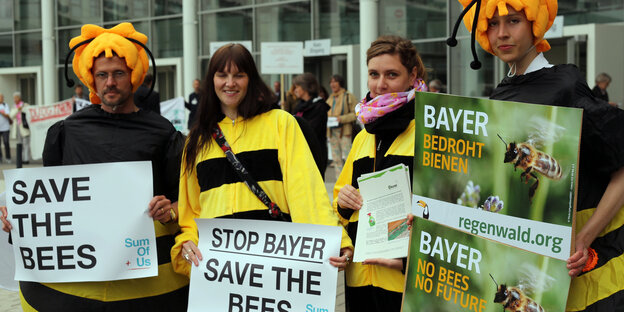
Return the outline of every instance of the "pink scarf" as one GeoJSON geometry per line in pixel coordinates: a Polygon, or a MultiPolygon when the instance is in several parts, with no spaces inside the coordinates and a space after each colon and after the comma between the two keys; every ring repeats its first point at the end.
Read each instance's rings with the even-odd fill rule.
{"type": "Polygon", "coordinates": [[[409,91],[383,94],[367,102],[365,97],[361,102],[356,105],[355,111],[358,119],[364,124],[368,124],[385,115],[401,107],[410,101],[415,97],[415,92],[428,91],[426,84],[420,77],[415,82],[413,88],[409,91]]]}
{"type": "MultiPolygon", "coordinates": [[[[17,123],[17,124],[21,125],[22,124],[22,120],[21,119],[22,115],[23,114],[19,113],[16,115],[17,123]]],[[[16,108],[19,110],[23,105],[23,101],[18,102],[20,103],[16,103],[16,108]]]]}

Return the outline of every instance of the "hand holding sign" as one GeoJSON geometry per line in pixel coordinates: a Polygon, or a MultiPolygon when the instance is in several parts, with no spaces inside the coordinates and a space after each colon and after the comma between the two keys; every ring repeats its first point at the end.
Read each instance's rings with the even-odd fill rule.
{"type": "Polygon", "coordinates": [[[8,214],[6,206],[0,206],[0,210],[1,214],[0,219],[2,222],[2,230],[6,232],[10,232],[12,228],[11,224],[10,223],[7,218],[8,216],[8,214]]]}
{"type": "MultiPolygon", "coordinates": [[[[335,297],[337,270],[330,263],[330,257],[344,264],[351,251],[345,251],[341,257],[336,256],[340,247],[341,231],[340,227],[252,220],[222,219],[196,219],[199,235],[199,244],[203,257],[198,266],[193,265],[191,269],[191,280],[188,311],[205,311],[207,306],[216,311],[332,311],[335,306],[335,297]]],[[[183,245],[182,255],[196,245],[188,240],[183,245]]]]}
{"type": "Polygon", "coordinates": [[[193,263],[196,267],[199,266],[199,262],[203,259],[201,252],[197,246],[194,242],[189,240],[184,243],[183,242],[182,254],[183,258],[188,262],[189,262],[193,263]]]}

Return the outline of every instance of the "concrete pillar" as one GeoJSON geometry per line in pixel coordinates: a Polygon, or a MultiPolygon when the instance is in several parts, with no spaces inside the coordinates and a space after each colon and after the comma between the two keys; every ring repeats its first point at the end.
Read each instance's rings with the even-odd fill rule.
{"type": "Polygon", "coordinates": [[[360,24],[360,80],[360,91],[362,99],[368,91],[367,80],[368,73],[366,61],[366,52],[372,42],[379,36],[378,25],[378,0],[360,0],[360,10],[359,14],[360,24]]]}
{"type": "Polygon", "coordinates": [[[39,88],[43,88],[43,99],[41,99],[41,104],[48,105],[58,101],[58,84],[56,64],[54,29],[54,1],[42,1],[41,4],[42,26],[42,64],[43,86],[36,86],[39,88]]]}
{"type": "Polygon", "coordinates": [[[186,99],[189,94],[194,91],[192,84],[195,78],[199,78],[198,43],[200,39],[198,36],[198,29],[197,0],[183,0],[183,74],[184,80],[183,95],[186,99]]]}

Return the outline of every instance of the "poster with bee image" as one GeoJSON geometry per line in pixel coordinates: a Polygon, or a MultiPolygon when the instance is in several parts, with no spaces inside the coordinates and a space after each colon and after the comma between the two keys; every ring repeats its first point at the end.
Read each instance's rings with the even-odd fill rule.
{"type": "Polygon", "coordinates": [[[417,93],[415,115],[417,125],[415,143],[412,210],[415,215],[464,231],[545,256],[566,260],[570,254],[576,197],[576,185],[582,116],[581,109],[473,98],[431,93],[417,93]]]}
{"type": "Polygon", "coordinates": [[[415,218],[410,239],[410,247],[402,309],[403,312],[453,311],[500,312],[505,308],[509,311],[544,311],[553,312],[565,310],[567,295],[567,286],[563,289],[560,285],[569,285],[570,281],[564,260],[543,256],[448,227],[422,218],[415,218]]]}

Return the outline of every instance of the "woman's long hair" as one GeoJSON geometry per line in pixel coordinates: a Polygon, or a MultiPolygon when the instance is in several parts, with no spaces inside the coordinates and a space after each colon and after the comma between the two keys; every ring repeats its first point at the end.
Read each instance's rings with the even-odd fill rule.
{"type": "Polygon", "coordinates": [[[251,53],[243,46],[239,44],[228,44],[218,49],[211,58],[207,72],[201,86],[197,120],[190,131],[184,153],[185,170],[192,173],[195,161],[201,150],[210,147],[213,129],[217,126],[218,122],[224,118],[219,99],[216,94],[214,83],[214,75],[218,72],[228,71],[232,65],[236,66],[239,72],[245,72],[249,79],[246,94],[237,108],[238,114],[245,120],[271,110],[275,101],[275,96],[268,86],[261,79],[251,53]]]}

